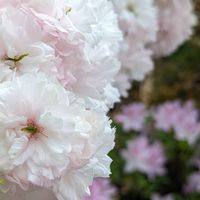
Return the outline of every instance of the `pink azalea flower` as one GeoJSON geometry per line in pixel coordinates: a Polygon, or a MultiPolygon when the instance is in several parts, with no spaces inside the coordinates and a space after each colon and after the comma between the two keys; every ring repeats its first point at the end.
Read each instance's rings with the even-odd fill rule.
{"type": "Polygon", "coordinates": [[[181,108],[180,102],[176,101],[172,102],[167,102],[157,107],[154,113],[154,117],[156,122],[156,127],[165,131],[169,131],[173,126],[173,124],[175,124],[177,120],[179,115],[179,110],[180,112],[181,108]]]}
{"type": "Polygon", "coordinates": [[[200,190],[200,173],[198,172],[196,172],[192,174],[188,177],[187,183],[184,188],[184,190],[186,193],[199,192],[200,190]]]}
{"type": "Polygon", "coordinates": [[[109,179],[106,179],[98,178],[94,180],[92,186],[90,186],[91,197],[87,197],[83,200],[112,200],[112,199],[115,194],[115,189],[110,183],[109,179]]]}
{"type": "Polygon", "coordinates": [[[148,114],[145,108],[145,105],[141,103],[134,103],[123,107],[121,113],[116,115],[115,118],[116,121],[120,123],[122,123],[123,127],[125,131],[133,130],[140,131],[144,128],[144,122],[145,118],[148,114]]]}
{"type": "Polygon", "coordinates": [[[157,175],[163,175],[165,172],[164,163],[165,165],[165,157],[163,148],[160,143],[158,143],[150,144],[147,138],[143,136],[135,139],[131,141],[129,141],[127,149],[123,150],[122,150],[121,154],[123,158],[126,162],[125,169],[126,172],[140,171],[147,174],[149,177],[153,177],[157,175]]]}
{"type": "Polygon", "coordinates": [[[200,124],[198,120],[198,111],[195,107],[193,102],[189,101],[182,105],[181,104],[180,102],[176,101],[172,102],[168,102],[164,104],[159,106],[154,115],[156,122],[156,127],[161,129],[165,131],[169,131],[172,127],[173,128],[175,133],[175,137],[179,140],[186,140],[191,144],[195,142],[196,140],[200,135],[200,124]]]}

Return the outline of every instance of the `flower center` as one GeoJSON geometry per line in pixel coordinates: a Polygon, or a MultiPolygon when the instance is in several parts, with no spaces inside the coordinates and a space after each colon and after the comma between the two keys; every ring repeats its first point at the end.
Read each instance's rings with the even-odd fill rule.
{"type": "Polygon", "coordinates": [[[33,120],[28,120],[27,122],[27,126],[24,127],[20,130],[31,135],[34,135],[41,132],[42,130],[40,127],[35,124],[33,120]]]}
{"type": "Polygon", "coordinates": [[[135,11],[135,6],[132,4],[128,4],[127,6],[127,10],[130,12],[134,13],[135,11]]]}
{"type": "Polygon", "coordinates": [[[0,185],[5,185],[6,184],[6,180],[2,178],[0,178],[0,185]]]}
{"type": "Polygon", "coordinates": [[[28,126],[21,129],[21,130],[28,133],[33,134],[33,135],[37,133],[38,131],[37,127],[32,126],[28,126]]]}
{"type": "Polygon", "coordinates": [[[11,58],[7,56],[4,57],[3,60],[6,64],[10,66],[10,70],[11,68],[12,70],[16,68],[18,63],[23,59],[29,55],[28,52],[27,54],[19,55],[21,56],[16,56],[13,58],[11,58]]]}
{"type": "Polygon", "coordinates": [[[65,13],[67,16],[69,12],[70,13],[72,10],[72,8],[68,6],[65,8],[65,13]]]}

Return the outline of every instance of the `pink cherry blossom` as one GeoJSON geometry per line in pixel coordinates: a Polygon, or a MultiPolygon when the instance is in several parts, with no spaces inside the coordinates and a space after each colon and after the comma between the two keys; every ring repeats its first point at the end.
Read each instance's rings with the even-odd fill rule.
{"type": "Polygon", "coordinates": [[[116,77],[115,85],[119,90],[120,94],[124,97],[128,97],[128,91],[131,87],[132,80],[141,81],[153,70],[154,66],[152,59],[152,51],[146,48],[146,45],[150,42],[155,41],[158,28],[157,19],[157,10],[152,0],[122,0],[112,0],[116,11],[118,15],[119,25],[122,31],[124,37],[121,43],[121,47],[118,56],[121,63],[121,69],[116,77]]]}
{"type": "Polygon", "coordinates": [[[120,27],[123,31],[124,35],[129,37],[136,42],[140,42],[142,44],[146,44],[150,42],[151,41],[155,41],[158,27],[157,20],[157,10],[154,4],[153,0],[122,0],[124,1],[118,0],[112,0],[117,12],[119,16],[119,19],[120,27]]]}
{"type": "MultiPolygon", "coordinates": [[[[105,102],[110,107],[112,107],[113,103],[119,100],[119,94],[116,88],[113,87],[114,78],[119,70],[120,64],[117,58],[117,55],[119,47],[119,41],[121,41],[121,33],[118,27],[117,18],[113,10],[111,3],[105,0],[98,1],[90,0],[83,1],[79,0],[77,1],[56,1],[56,5],[53,13],[49,16],[45,11],[41,10],[38,11],[38,7],[35,8],[35,4],[33,2],[33,10],[31,10],[33,14],[46,31],[45,39],[54,46],[58,54],[62,59],[62,64],[59,70],[59,79],[65,88],[72,90],[88,101],[88,97],[105,102]],[[109,93],[113,95],[111,99],[109,93]]],[[[27,12],[29,12],[29,8],[27,8],[27,12]]]]}
{"type": "Polygon", "coordinates": [[[12,7],[8,7],[4,9],[0,9],[1,16],[0,19],[0,27],[1,31],[0,40],[1,49],[0,52],[0,67],[1,69],[0,82],[2,82],[24,74],[24,73],[35,72],[43,72],[56,78],[58,73],[57,68],[60,62],[59,58],[55,54],[55,50],[50,46],[43,42],[43,36],[42,31],[33,18],[27,15],[21,11],[12,7]],[[22,41],[19,37],[23,38],[23,43],[22,41]]]}
{"type": "Polygon", "coordinates": [[[88,188],[94,177],[107,177],[110,173],[109,167],[111,160],[106,154],[113,148],[114,142],[114,131],[110,127],[110,122],[104,113],[88,110],[84,105],[84,100],[77,98],[73,93],[65,91],[58,83],[54,83],[42,74],[33,74],[29,73],[12,81],[0,84],[0,118],[1,130],[0,155],[1,159],[0,164],[0,170],[6,180],[5,183],[12,183],[19,186],[22,190],[26,190],[33,185],[48,188],[53,191],[59,200],[66,199],[81,199],[81,197],[88,193],[88,188]],[[70,189],[66,193],[66,188],[70,189]],[[75,183],[77,187],[74,187],[75,183]]]}
{"type": "Polygon", "coordinates": [[[84,98],[86,102],[90,102],[93,99],[105,104],[109,107],[112,107],[115,102],[119,101],[119,94],[117,89],[113,85],[115,75],[118,73],[120,66],[117,56],[119,49],[119,43],[122,39],[122,35],[118,27],[117,17],[113,10],[112,4],[105,0],[96,1],[92,0],[82,1],[58,1],[54,0],[48,1],[44,0],[40,1],[36,0],[23,0],[19,1],[15,0],[0,5],[0,8],[6,6],[12,7],[24,13],[26,17],[34,19],[34,23],[30,23],[38,26],[33,29],[35,34],[42,31],[42,42],[54,49],[56,57],[60,60],[57,70],[56,77],[67,90],[71,90],[75,93],[84,98]]]}
{"type": "Polygon", "coordinates": [[[90,193],[89,187],[92,183],[94,178],[109,177],[111,158],[107,155],[114,145],[114,134],[115,130],[111,128],[111,121],[107,116],[107,111],[115,102],[119,101],[119,91],[114,85],[114,79],[120,68],[120,64],[118,56],[122,34],[118,26],[118,19],[111,2],[106,0],[26,0],[0,0],[0,46],[0,66],[1,70],[0,81],[0,129],[1,133],[0,140],[0,180],[4,183],[0,185],[0,198],[13,198],[26,200],[36,199],[80,200],[90,193]]]}

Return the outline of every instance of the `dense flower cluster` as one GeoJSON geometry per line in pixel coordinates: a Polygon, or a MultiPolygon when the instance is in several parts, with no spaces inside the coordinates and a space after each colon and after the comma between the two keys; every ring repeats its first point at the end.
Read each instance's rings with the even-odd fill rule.
{"type": "Polygon", "coordinates": [[[128,95],[127,91],[131,86],[131,82],[134,80],[141,81],[153,68],[153,62],[151,58],[152,54],[151,50],[147,49],[146,46],[149,43],[155,41],[158,28],[157,19],[157,10],[154,5],[153,0],[112,0],[116,10],[118,14],[119,24],[121,29],[123,33],[124,38],[121,43],[121,47],[119,55],[120,62],[121,60],[122,67],[116,78],[116,85],[119,89],[121,95],[126,97],[128,95]]]}
{"type": "MultiPolygon", "coordinates": [[[[127,96],[133,80],[140,81],[153,69],[153,56],[165,56],[172,52],[191,35],[193,26],[197,21],[192,11],[192,7],[189,0],[185,0],[181,3],[149,0],[24,0],[0,0],[0,113],[0,199],[9,200],[15,196],[16,200],[31,200],[40,199],[57,200],[111,199],[115,191],[106,178],[110,173],[111,158],[107,155],[114,145],[114,130],[111,125],[111,121],[107,116],[109,109],[120,100],[120,96],[127,96]],[[176,20],[172,22],[171,17],[176,20]],[[176,23],[180,24],[174,28],[176,23]]],[[[155,126],[166,131],[174,129],[177,139],[186,139],[192,144],[199,135],[200,126],[197,120],[197,113],[192,102],[181,106],[178,101],[169,105],[165,105],[151,112],[147,111],[144,105],[139,103],[124,108],[122,113],[116,117],[116,121],[124,124],[124,130],[128,131],[133,129],[139,132],[144,130],[147,117],[151,114],[156,121],[155,126]],[[173,113],[175,107],[177,112],[173,113]]],[[[142,136],[128,143],[128,149],[122,151],[122,157],[127,160],[126,171],[139,170],[151,177],[164,174],[165,157],[163,148],[160,143],[151,143],[146,136],[142,136]]]]}
{"type": "Polygon", "coordinates": [[[0,66],[1,70],[0,81],[0,128],[1,132],[0,149],[0,173],[1,177],[0,190],[0,198],[6,199],[13,195],[20,199],[35,199],[38,195],[38,199],[82,200],[84,196],[90,194],[89,188],[95,177],[107,177],[110,173],[109,167],[111,160],[107,155],[114,145],[114,131],[111,127],[111,122],[106,115],[107,110],[119,99],[118,89],[113,86],[114,76],[118,73],[120,65],[118,58],[119,46],[122,36],[112,3],[105,0],[96,1],[94,0],[78,1],[66,0],[0,0],[0,66]]]}
{"type": "Polygon", "coordinates": [[[193,11],[192,1],[190,0],[155,0],[155,2],[158,8],[158,18],[159,30],[157,36],[156,42],[151,45],[151,49],[153,50],[155,58],[156,57],[158,57],[167,56],[174,52],[182,43],[189,39],[193,32],[193,28],[197,23],[197,19],[193,11]]]}
{"type": "Polygon", "coordinates": [[[2,1],[0,10],[1,16],[0,22],[1,32],[0,41],[2,48],[0,53],[1,57],[1,65],[3,69],[0,82],[11,79],[13,74],[21,75],[28,72],[33,71],[37,72],[42,71],[49,75],[53,75],[67,90],[71,90],[88,101],[92,98],[111,105],[118,100],[118,92],[112,85],[115,74],[119,71],[119,63],[116,57],[118,50],[119,41],[121,40],[121,33],[118,28],[116,15],[113,12],[111,3],[104,0],[98,1],[88,0],[87,2],[79,1],[75,3],[72,1],[58,1],[54,0],[48,1],[24,1],[16,1],[2,1]],[[19,40],[19,36],[23,37],[23,42],[19,40]]]}
{"type": "Polygon", "coordinates": [[[131,87],[131,83],[133,80],[142,81],[154,68],[152,57],[158,57],[167,56],[174,52],[178,47],[188,39],[189,39],[193,32],[193,28],[197,21],[195,14],[194,14],[191,0],[120,0],[110,0],[113,2],[116,12],[118,15],[119,25],[123,34],[123,39],[120,46],[120,50],[118,56],[122,66],[121,69],[116,77],[115,84],[123,97],[128,97],[128,91],[131,87]]]}

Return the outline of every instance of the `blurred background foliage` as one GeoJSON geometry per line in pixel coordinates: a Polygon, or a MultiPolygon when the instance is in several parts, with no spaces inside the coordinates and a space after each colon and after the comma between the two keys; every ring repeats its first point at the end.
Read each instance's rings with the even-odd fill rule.
{"type": "MultiPolygon", "coordinates": [[[[120,157],[120,150],[126,147],[127,141],[128,141],[139,133],[133,132],[123,134],[122,127],[118,124],[114,124],[117,130],[116,137],[116,147],[110,154],[114,161],[111,166],[112,172],[111,178],[114,185],[117,186],[119,193],[115,200],[149,200],[152,193],[156,192],[164,195],[169,193],[173,194],[176,200],[200,200],[200,193],[195,193],[185,196],[182,192],[183,185],[185,184],[187,175],[195,170],[186,164],[194,153],[194,147],[189,146],[187,142],[174,140],[173,133],[167,135],[158,131],[151,135],[151,140],[161,141],[164,145],[167,155],[168,161],[166,166],[168,171],[167,175],[162,177],[158,177],[153,180],[151,180],[145,175],[136,171],[130,175],[124,175],[123,170],[125,162],[120,157]]],[[[155,70],[148,76],[146,80],[141,83],[134,82],[128,98],[122,100],[123,104],[116,105],[115,109],[111,112],[111,116],[120,110],[121,105],[132,102],[141,101],[148,106],[157,105],[168,100],[180,99],[184,101],[192,98],[200,109],[200,24],[195,28],[195,32],[192,38],[184,44],[171,56],[164,58],[155,60],[155,70]]],[[[194,0],[195,11],[200,21],[200,0],[194,0]]]]}

